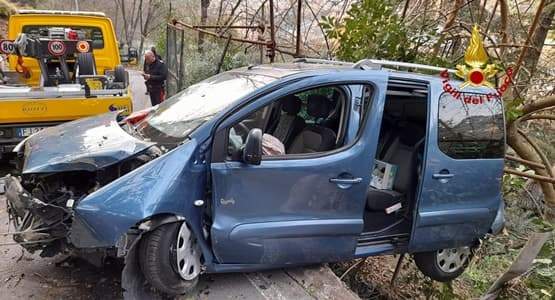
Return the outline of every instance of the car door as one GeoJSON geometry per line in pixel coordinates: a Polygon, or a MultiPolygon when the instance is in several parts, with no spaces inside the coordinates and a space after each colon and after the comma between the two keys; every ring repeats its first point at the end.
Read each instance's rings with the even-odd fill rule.
{"type": "Polygon", "coordinates": [[[505,139],[503,108],[501,99],[476,92],[463,91],[459,99],[443,91],[440,84],[432,85],[430,112],[427,147],[424,162],[424,174],[421,184],[421,190],[409,248],[413,252],[436,250],[471,244],[488,232],[497,212],[501,199],[501,187],[505,139]]]}
{"type": "MultiPolygon", "coordinates": [[[[213,251],[220,263],[237,264],[257,264],[278,265],[312,263],[337,260],[352,257],[359,235],[363,228],[363,209],[378,137],[387,81],[387,73],[380,71],[345,71],[339,76],[335,74],[315,76],[290,85],[254,101],[221,124],[216,135],[224,136],[229,125],[263,106],[284,96],[315,86],[342,84],[346,86],[352,83],[372,86],[372,107],[367,111],[373,115],[362,123],[360,134],[338,149],[328,152],[268,158],[263,158],[260,165],[248,165],[239,161],[215,161],[211,162],[213,203],[213,221],[211,233],[213,251]]],[[[353,110],[360,109],[360,97],[352,96],[348,109],[353,110]]],[[[347,126],[359,126],[358,118],[348,118],[347,126]]]]}

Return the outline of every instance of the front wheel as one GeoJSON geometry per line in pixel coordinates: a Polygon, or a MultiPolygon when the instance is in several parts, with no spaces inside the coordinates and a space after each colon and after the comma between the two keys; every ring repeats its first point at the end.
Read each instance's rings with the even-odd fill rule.
{"type": "Polygon", "coordinates": [[[463,273],[469,262],[472,254],[470,246],[464,246],[459,248],[443,249],[429,252],[415,253],[414,256],[414,261],[421,272],[425,275],[436,281],[445,282],[451,281],[463,273]]]}
{"type": "Polygon", "coordinates": [[[147,233],[143,238],[140,245],[140,264],[142,272],[148,281],[155,289],[172,296],[184,294],[188,293],[196,286],[201,268],[200,256],[200,251],[194,236],[185,222],[180,223],[172,223],[161,225],[151,232],[147,233]]]}

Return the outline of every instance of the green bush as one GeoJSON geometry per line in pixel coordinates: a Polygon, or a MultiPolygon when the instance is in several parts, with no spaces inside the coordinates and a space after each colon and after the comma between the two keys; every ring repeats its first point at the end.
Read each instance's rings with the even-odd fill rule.
{"type": "Polygon", "coordinates": [[[340,21],[332,17],[323,17],[321,24],[329,38],[334,39],[338,42],[339,46],[336,54],[341,60],[354,61],[366,58],[373,58],[410,61],[414,60],[414,51],[411,50],[411,44],[407,34],[407,30],[395,13],[391,1],[371,0],[362,0],[352,6],[344,20],[340,21]]]}

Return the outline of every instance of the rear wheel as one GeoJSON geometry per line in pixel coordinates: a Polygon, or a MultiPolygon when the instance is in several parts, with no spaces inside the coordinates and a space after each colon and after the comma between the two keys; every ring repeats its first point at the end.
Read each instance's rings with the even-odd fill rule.
{"type": "Polygon", "coordinates": [[[156,289],[169,295],[176,295],[185,294],[191,291],[197,284],[201,266],[200,257],[200,252],[194,236],[185,222],[165,224],[146,234],[143,238],[140,245],[140,263],[143,274],[152,286],[156,289]]]}
{"type": "Polygon", "coordinates": [[[472,255],[471,249],[469,246],[459,247],[460,248],[442,249],[430,252],[414,253],[414,261],[422,273],[434,280],[442,282],[450,281],[454,279],[464,272],[465,268],[467,267],[472,255]]]}

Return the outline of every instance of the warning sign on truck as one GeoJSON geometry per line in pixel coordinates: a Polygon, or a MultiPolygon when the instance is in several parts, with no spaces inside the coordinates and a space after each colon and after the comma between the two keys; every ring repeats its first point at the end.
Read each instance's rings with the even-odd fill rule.
{"type": "Polygon", "coordinates": [[[15,52],[15,45],[13,41],[11,40],[0,40],[0,53],[5,54],[14,54],[15,52]]]}
{"type": "Polygon", "coordinates": [[[53,40],[48,42],[48,49],[49,53],[55,56],[60,56],[64,55],[66,50],[66,46],[63,41],[59,40],[53,40]]]}

